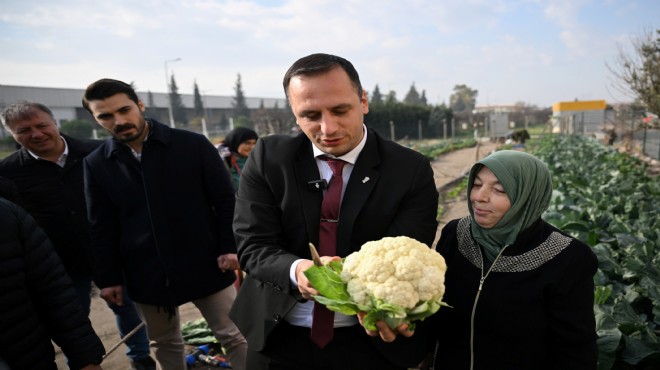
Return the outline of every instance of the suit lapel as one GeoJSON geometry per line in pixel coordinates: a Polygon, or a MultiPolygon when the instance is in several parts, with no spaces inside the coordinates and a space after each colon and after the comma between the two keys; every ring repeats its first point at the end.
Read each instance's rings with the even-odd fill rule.
{"type": "Polygon", "coordinates": [[[378,152],[378,147],[375,136],[372,132],[368,132],[367,141],[357,160],[350,177],[342,202],[340,213],[340,221],[338,226],[337,245],[337,251],[339,256],[346,256],[354,251],[351,246],[351,236],[353,232],[353,228],[358,215],[378,182],[380,175],[378,171],[374,169],[380,162],[380,156],[378,152]]]}
{"type": "Polygon", "coordinates": [[[297,185],[299,194],[301,199],[301,209],[305,222],[305,226],[310,241],[318,247],[320,212],[323,190],[314,190],[309,188],[308,182],[320,179],[319,171],[314,158],[311,146],[311,142],[305,137],[304,143],[300,146],[299,154],[296,156],[294,168],[294,181],[297,185]]]}

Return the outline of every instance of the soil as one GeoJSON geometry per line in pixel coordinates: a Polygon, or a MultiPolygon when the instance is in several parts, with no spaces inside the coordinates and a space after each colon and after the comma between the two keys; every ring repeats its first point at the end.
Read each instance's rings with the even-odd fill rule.
{"type": "MultiPolygon", "coordinates": [[[[432,163],[436,185],[440,193],[450,191],[454,185],[467,175],[470,169],[475,162],[482,159],[493,151],[496,150],[499,144],[486,141],[480,143],[475,147],[453,151],[438,157],[432,163]]],[[[443,226],[449,221],[468,215],[468,210],[465,193],[461,193],[457,198],[446,200],[443,205],[443,212],[440,218],[436,238],[436,244],[443,226]]]]}
{"type": "MultiPolygon", "coordinates": [[[[479,146],[455,151],[442,155],[432,162],[432,166],[437,187],[442,191],[448,188],[448,185],[464,176],[475,161],[484,157],[497,148],[497,143],[483,142],[479,146]]],[[[115,321],[114,315],[95,290],[93,294],[91,306],[90,319],[97,334],[101,339],[107,351],[111,350],[120,340],[115,321]]],[[[468,214],[466,201],[464,195],[444,205],[444,212],[441,218],[437,236],[444,225],[450,220],[462,217],[468,214]]],[[[123,354],[127,348],[123,345],[119,345],[112,353],[108,354],[102,364],[103,370],[126,370],[130,368],[129,359],[123,354]]],[[[192,303],[181,305],[179,309],[181,323],[183,323],[201,318],[201,314],[192,303]]],[[[58,369],[67,369],[65,358],[60,350],[56,347],[56,360],[58,369]]],[[[209,370],[218,368],[195,367],[194,369],[209,370]]]]}

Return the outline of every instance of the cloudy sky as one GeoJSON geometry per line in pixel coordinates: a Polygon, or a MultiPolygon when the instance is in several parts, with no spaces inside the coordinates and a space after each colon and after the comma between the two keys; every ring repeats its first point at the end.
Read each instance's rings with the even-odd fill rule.
{"type": "Polygon", "coordinates": [[[626,47],[632,39],[660,27],[660,0],[449,0],[182,0],[178,1],[0,0],[0,85],[82,88],[99,78],[108,77],[134,83],[140,91],[166,92],[166,67],[175,77],[180,93],[192,93],[194,80],[205,95],[233,95],[237,74],[241,75],[246,96],[283,98],[281,79],[287,68],[298,58],[316,52],[337,54],[351,60],[358,70],[365,89],[371,91],[377,83],[382,93],[394,90],[401,101],[412,84],[433,104],[448,102],[454,86],[462,83],[479,91],[477,105],[512,104],[519,101],[546,107],[557,101],[580,99],[605,99],[612,103],[631,100],[613,86],[613,77],[606,67],[615,63],[619,47],[626,47]]]}

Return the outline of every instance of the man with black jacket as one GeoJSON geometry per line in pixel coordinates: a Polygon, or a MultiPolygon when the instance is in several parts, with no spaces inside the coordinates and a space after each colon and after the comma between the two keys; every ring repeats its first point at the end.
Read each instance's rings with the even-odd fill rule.
{"type": "Polygon", "coordinates": [[[235,242],[231,226],[234,207],[234,191],[227,171],[216,149],[206,137],[189,131],[174,129],[144,116],[145,106],[129,84],[114,79],[101,79],[88,86],[83,97],[83,105],[112,137],[84,159],[85,192],[95,258],[99,260],[96,283],[101,289],[100,295],[109,302],[120,304],[125,290],[136,303],[137,308],[146,323],[151,345],[160,368],[167,370],[186,370],[185,355],[177,306],[191,302],[198,308],[216,337],[226,350],[234,370],[245,370],[247,343],[236,326],[227,315],[236,295],[234,270],[238,267],[235,242]]]}
{"type": "MultiPolygon", "coordinates": [[[[91,242],[87,218],[83,187],[83,172],[82,161],[88,154],[100,145],[100,141],[76,139],[60,133],[52,111],[43,104],[21,101],[6,108],[2,114],[3,121],[21,148],[0,162],[0,174],[13,182],[18,192],[16,202],[31,214],[47,234],[71,279],[80,299],[84,312],[89,316],[93,270],[89,250],[91,242]]],[[[143,328],[127,341],[128,350],[127,355],[134,370],[148,370],[155,369],[155,363],[150,357],[150,351],[145,329],[143,328]]],[[[141,322],[134,305],[127,299],[123,306],[109,305],[117,317],[118,327],[121,336],[125,335],[141,322]]]]}

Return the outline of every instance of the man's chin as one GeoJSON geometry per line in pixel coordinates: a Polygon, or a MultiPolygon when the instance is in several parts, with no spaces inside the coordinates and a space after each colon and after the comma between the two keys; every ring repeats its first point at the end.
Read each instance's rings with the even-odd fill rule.
{"type": "Polygon", "coordinates": [[[113,135],[116,140],[122,143],[128,143],[132,142],[138,138],[139,136],[140,135],[123,136],[117,135],[113,135]]]}
{"type": "Polygon", "coordinates": [[[334,155],[332,156],[339,157],[349,152],[344,147],[334,146],[325,146],[320,149],[327,154],[334,155]]]}

